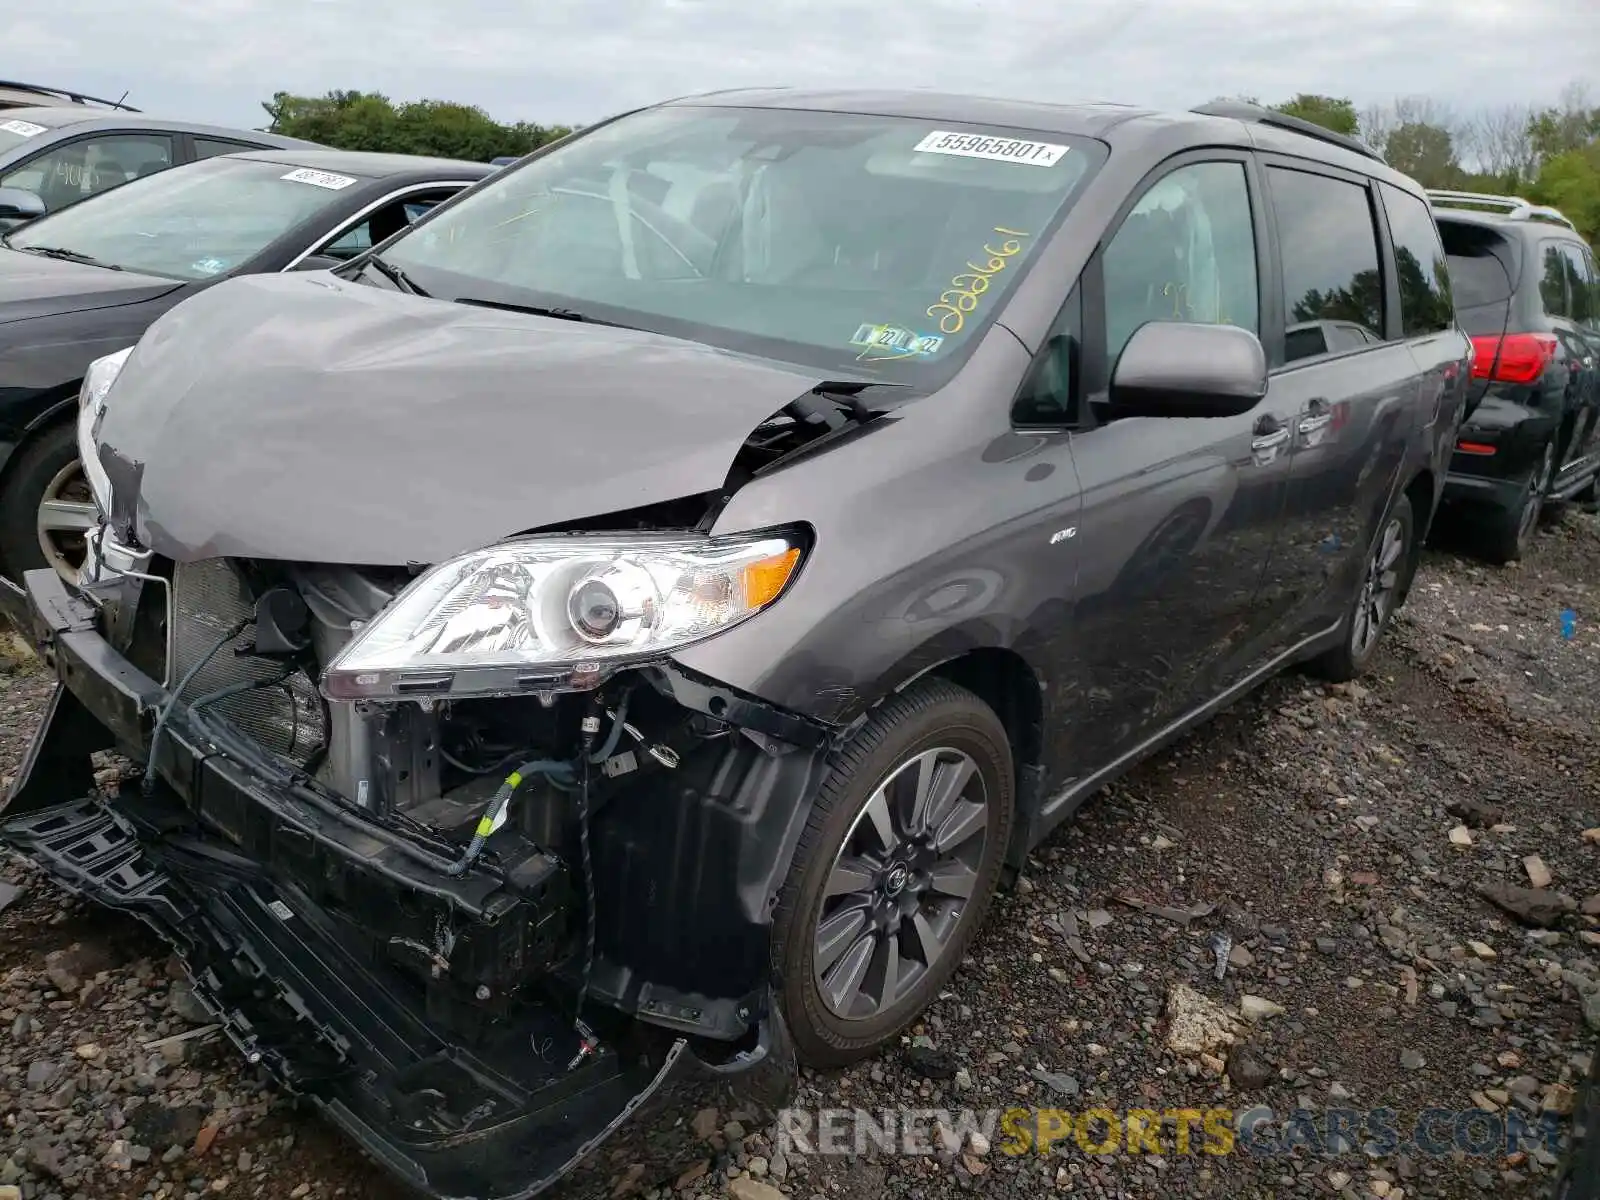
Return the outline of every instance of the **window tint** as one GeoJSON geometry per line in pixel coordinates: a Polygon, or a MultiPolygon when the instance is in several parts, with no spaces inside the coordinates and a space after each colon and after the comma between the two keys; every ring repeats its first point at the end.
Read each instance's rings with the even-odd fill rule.
{"type": "Polygon", "coordinates": [[[1242,163],[1216,162],[1185,166],[1162,178],[1140,199],[1103,252],[1107,362],[1112,364],[1134,331],[1150,320],[1232,324],[1258,333],[1258,284],[1253,227],[1246,176],[1242,163]]]}
{"type": "Polygon", "coordinates": [[[91,137],[70,142],[34,158],[0,179],[0,186],[23,188],[36,193],[51,212],[147,175],[163,171],[173,165],[172,140],[166,135],[140,135],[91,137]]]}
{"type": "Polygon", "coordinates": [[[1553,240],[1541,241],[1541,270],[1540,291],[1545,314],[1554,317],[1571,317],[1571,313],[1566,262],[1559,243],[1553,240]]]}
{"type": "Polygon", "coordinates": [[[1016,425],[1060,427],[1074,420],[1073,390],[1079,349],[1077,337],[1081,324],[1081,294],[1075,289],[1058,316],[1047,340],[1044,351],[1036,361],[1013,407],[1012,419],[1016,425]]]}
{"type": "Polygon", "coordinates": [[[1589,317],[1586,323],[1593,329],[1600,330],[1600,268],[1591,252],[1585,247],[1584,256],[1590,282],[1589,295],[1589,317]]]}
{"type": "Polygon", "coordinates": [[[1355,184],[1283,168],[1267,169],[1281,243],[1287,319],[1286,356],[1290,362],[1325,352],[1316,347],[1324,345],[1334,354],[1350,341],[1337,335],[1315,340],[1305,332],[1325,322],[1350,322],[1362,327],[1376,341],[1383,340],[1382,285],[1375,228],[1367,189],[1355,184]]]}
{"type": "Polygon", "coordinates": [[[195,137],[193,141],[196,160],[222,155],[238,153],[255,149],[256,147],[237,142],[223,140],[195,137]]]}
{"type": "Polygon", "coordinates": [[[1394,249],[1400,300],[1403,335],[1409,338],[1423,336],[1449,329],[1453,321],[1451,286],[1444,250],[1430,210],[1422,200],[1384,183],[1382,191],[1394,249]]]}
{"type": "Polygon", "coordinates": [[[1569,315],[1574,322],[1589,326],[1594,326],[1596,319],[1594,308],[1592,282],[1583,249],[1577,243],[1563,242],[1561,248],[1568,295],[1569,315]]]}

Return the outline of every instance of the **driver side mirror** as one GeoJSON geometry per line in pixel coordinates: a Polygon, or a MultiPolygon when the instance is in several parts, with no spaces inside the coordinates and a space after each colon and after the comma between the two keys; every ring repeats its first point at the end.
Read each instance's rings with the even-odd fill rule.
{"type": "Polygon", "coordinates": [[[1253,408],[1267,392],[1267,359],[1258,337],[1249,331],[1230,325],[1156,321],[1137,328],[1119,355],[1111,377],[1109,401],[1115,416],[1192,417],[1223,417],[1243,414],[1253,408]]]}
{"type": "Polygon", "coordinates": [[[45,215],[48,210],[43,200],[36,194],[25,189],[12,187],[0,187],[0,221],[6,222],[5,227],[11,228],[45,215]]]}

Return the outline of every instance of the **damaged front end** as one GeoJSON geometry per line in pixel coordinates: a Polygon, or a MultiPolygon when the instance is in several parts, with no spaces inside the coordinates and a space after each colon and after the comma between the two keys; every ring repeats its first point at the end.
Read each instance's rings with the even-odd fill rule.
{"type": "Polygon", "coordinates": [[[421,571],[222,557],[175,563],[126,545],[108,525],[97,534],[80,591],[39,570],[5,599],[60,679],[46,721],[0,815],[0,835],[74,891],[142,918],[174,945],[242,1053],[321,1108],[399,1178],[435,1197],[528,1197],[565,1178],[578,1194],[619,1194],[712,1151],[703,1109],[762,1117],[786,1100],[795,1068],[782,1017],[768,993],[771,907],[821,773],[831,729],[684,671],[645,626],[693,637],[774,600],[805,548],[792,531],[726,545],[669,534],[614,543],[589,535],[516,540],[421,571]],[[95,794],[90,755],[105,749],[125,754],[137,767],[110,798],[95,794]]]}

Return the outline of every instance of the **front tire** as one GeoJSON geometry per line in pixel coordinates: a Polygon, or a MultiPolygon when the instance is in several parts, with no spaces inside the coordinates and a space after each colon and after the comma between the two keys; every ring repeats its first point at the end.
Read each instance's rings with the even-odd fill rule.
{"type": "Polygon", "coordinates": [[[76,430],[71,421],[45,429],[24,446],[13,463],[0,498],[0,567],[12,580],[20,580],[23,571],[50,566],[67,581],[74,583],[86,552],[86,534],[94,525],[94,503],[77,457],[76,430]]]}
{"type": "Polygon", "coordinates": [[[1344,621],[1341,644],[1313,662],[1316,673],[1333,682],[1347,682],[1359,676],[1373,660],[1382,633],[1409,586],[1415,563],[1415,515],[1408,496],[1401,495],[1384,519],[1367,558],[1353,604],[1344,621]]]}
{"type": "Polygon", "coordinates": [[[839,1066],[868,1056],[912,1023],[945,985],[983,921],[998,882],[1014,819],[1014,771],[1007,733],[995,713],[974,694],[943,680],[929,679],[888,700],[838,754],[816,798],[775,912],[772,961],[800,1060],[815,1067],[839,1066]]]}

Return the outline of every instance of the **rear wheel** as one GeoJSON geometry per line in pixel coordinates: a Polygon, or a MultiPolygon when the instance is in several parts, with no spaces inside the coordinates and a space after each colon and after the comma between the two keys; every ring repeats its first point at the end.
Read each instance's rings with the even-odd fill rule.
{"type": "Polygon", "coordinates": [[[1402,494],[1386,517],[1370,552],[1353,605],[1346,618],[1341,644],[1315,661],[1313,665],[1318,674],[1335,682],[1349,681],[1363,672],[1375,655],[1381,634],[1405,593],[1414,564],[1415,518],[1409,498],[1402,494]]]}
{"type": "Polygon", "coordinates": [[[77,454],[75,427],[69,422],[47,429],[20,450],[0,498],[0,565],[12,580],[28,570],[48,566],[73,583],[86,554],[86,536],[96,523],[96,509],[77,454]]]}
{"type": "Polygon", "coordinates": [[[1555,444],[1553,439],[1542,448],[1540,459],[1525,481],[1516,507],[1498,510],[1486,518],[1478,531],[1477,548],[1482,557],[1491,562],[1503,565],[1520,559],[1533,539],[1555,469],[1555,444]]]}
{"type": "Polygon", "coordinates": [[[992,710],[972,693],[942,680],[926,680],[887,702],[841,752],[819,792],[779,900],[774,929],[774,966],[800,1059],[814,1066],[838,1066],[867,1056],[910,1024],[936,996],[964,955],[992,900],[1010,835],[1014,808],[1013,767],[1006,731],[992,710]]]}

